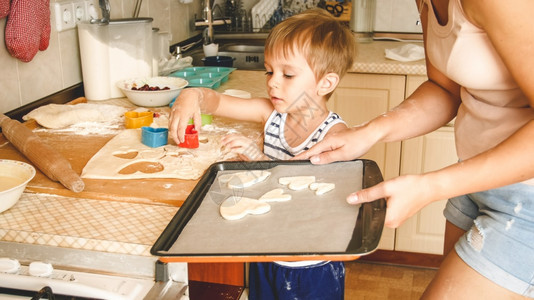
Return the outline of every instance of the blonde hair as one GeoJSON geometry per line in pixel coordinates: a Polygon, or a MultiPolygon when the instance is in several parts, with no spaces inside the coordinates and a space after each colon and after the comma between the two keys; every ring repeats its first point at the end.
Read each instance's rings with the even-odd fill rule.
{"type": "Polygon", "coordinates": [[[349,28],[343,25],[330,14],[323,9],[317,8],[312,8],[286,19],[274,27],[268,35],[265,46],[265,57],[272,56],[281,55],[285,57],[293,55],[297,52],[303,55],[316,76],[318,80],[328,73],[335,73],[342,77],[352,67],[356,53],[356,43],[353,35],[349,28]]]}

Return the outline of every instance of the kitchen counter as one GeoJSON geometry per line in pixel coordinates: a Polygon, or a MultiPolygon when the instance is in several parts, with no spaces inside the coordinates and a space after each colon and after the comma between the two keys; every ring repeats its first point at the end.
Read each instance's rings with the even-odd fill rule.
{"type": "MultiPolygon", "coordinates": [[[[360,73],[394,74],[405,75],[426,75],[426,69],[425,60],[420,60],[412,62],[402,62],[385,58],[385,49],[393,49],[408,44],[407,42],[387,41],[375,41],[370,43],[360,43],[357,47],[357,56],[354,65],[349,72],[360,73]]],[[[411,44],[422,46],[422,42],[411,42],[411,44]]]]}
{"type": "MultiPolygon", "coordinates": [[[[155,203],[139,201],[130,202],[124,199],[116,201],[75,196],[65,192],[59,187],[55,188],[60,192],[41,193],[27,190],[16,205],[9,210],[0,214],[0,244],[18,246],[25,245],[57,247],[64,249],[71,249],[150,257],[150,248],[179,208],[171,203],[155,203]]],[[[395,42],[376,42],[360,45],[358,57],[352,72],[425,75],[424,61],[404,63],[384,59],[384,49],[397,47],[402,44],[395,42]]],[[[239,89],[248,91],[254,96],[266,96],[264,71],[245,71],[237,70],[229,76],[229,81],[221,85],[218,90],[222,92],[227,89],[239,89]]],[[[112,103],[123,102],[127,99],[113,99],[112,103]]],[[[0,251],[0,256],[5,256],[5,246],[0,251]]],[[[0,143],[0,150],[7,145],[0,143]]],[[[254,130],[262,130],[258,127],[254,130]]]]}
{"type": "MultiPolygon", "coordinates": [[[[32,184],[36,179],[32,180],[21,198],[14,207],[0,214],[0,242],[7,242],[106,252],[110,253],[149,256],[151,247],[172,218],[197,181],[186,181],[187,185],[180,185],[181,189],[174,192],[179,201],[149,201],[133,197],[120,197],[116,195],[108,197],[100,197],[101,191],[97,194],[87,189],[92,187],[86,183],[86,189],[80,195],[97,195],[93,198],[82,197],[49,180],[42,173],[35,176],[41,176],[41,181],[49,181],[47,189],[32,184]],[[48,192],[35,192],[44,190],[48,192]]],[[[222,85],[219,90],[234,89],[245,86],[252,95],[265,96],[264,87],[264,72],[253,72],[254,77],[249,72],[237,71],[230,75],[230,80],[222,85]]],[[[99,103],[131,106],[126,98],[106,101],[97,101],[99,103]]],[[[3,151],[10,144],[2,144],[0,140],[0,158],[13,159],[12,155],[8,156],[2,155],[11,151],[3,151]]],[[[260,126],[247,128],[250,131],[260,131],[260,126]]],[[[72,152],[66,158],[70,161],[74,160],[72,152]]],[[[170,181],[179,184],[185,181],[176,180],[170,181]]],[[[120,193],[115,188],[109,194],[120,193]]],[[[69,141],[68,135],[59,140],[69,141]]],[[[76,166],[71,162],[75,170],[83,166],[76,166]]],[[[232,126],[228,121],[224,119],[223,123],[232,126]]],[[[54,148],[61,147],[56,144],[54,148]]],[[[83,160],[88,160],[90,156],[83,160]]]]}

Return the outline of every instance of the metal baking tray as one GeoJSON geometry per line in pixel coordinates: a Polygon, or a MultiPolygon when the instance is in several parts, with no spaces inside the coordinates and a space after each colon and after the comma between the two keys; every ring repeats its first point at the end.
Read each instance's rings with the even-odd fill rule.
{"type": "Polygon", "coordinates": [[[346,196],[351,192],[377,184],[383,180],[380,170],[374,161],[362,159],[345,162],[338,162],[325,165],[313,165],[308,161],[267,161],[245,162],[221,162],[211,165],[206,171],[184,203],[151,248],[151,254],[159,256],[162,262],[243,262],[289,260],[293,261],[306,260],[352,260],[375,251],[379,242],[384,224],[386,208],[385,200],[381,199],[360,205],[349,205],[346,201],[346,196]],[[268,179],[251,187],[236,191],[241,195],[256,199],[264,193],[274,188],[282,187],[294,197],[290,201],[270,203],[272,207],[270,212],[262,215],[249,215],[237,221],[224,220],[219,213],[219,207],[222,200],[237,192],[225,188],[218,179],[222,175],[250,170],[266,170],[272,173],[268,179]],[[278,184],[279,177],[314,175],[317,182],[332,182],[337,185],[334,190],[318,197],[312,190],[292,191],[278,184]]]}

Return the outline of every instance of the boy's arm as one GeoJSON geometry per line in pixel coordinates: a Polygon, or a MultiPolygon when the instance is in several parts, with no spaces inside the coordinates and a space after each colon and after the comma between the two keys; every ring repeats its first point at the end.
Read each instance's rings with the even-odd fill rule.
{"type": "Polygon", "coordinates": [[[187,88],[182,91],[172,107],[169,122],[169,133],[171,137],[177,144],[184,140],[185,131],[190,119],[193,119],[196,128],[200,128],[201,124],[201,113],[210,114],[246,121],[263,122],[267,119],[273,109],[272,105],[268,99],[259,98],[251,99],[244,99],[221,94],[213,90],[205,88],[187,88]]]}
{"type": "Polygon", "coordinates": [[[224,150],[227,152],[232,152],[237,154],[243,160],[247,161],[251,161],[270,160],[270,158],[263,153],[262,149],[263,135],[256,139],[256,140],[248,138],[240,134],[229,134],[222,138],[221,142],[222,142],[224,150]]]}

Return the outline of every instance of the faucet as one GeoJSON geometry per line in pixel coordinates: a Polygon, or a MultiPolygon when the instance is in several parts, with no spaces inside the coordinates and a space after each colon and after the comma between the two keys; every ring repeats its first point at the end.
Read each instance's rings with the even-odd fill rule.
{"type": "Polygon", "coordinates": [[[99,5],[102,11],[102,23],[109,23],[110,17],[110,5],[109,0],[99,0],[99,5]]]}
{"type": "Polygon", "coordinates": [[[205,22],[206,22],[208,26],[204,32],[204,44],[209,44],[213,43],[213,22],[212,17],[213,19],[212,9],[211,5],[210,0],[204,0],[205,3],[203,13],[203,18],[205,22]]]}
{"type": "Polygon", "coordinates": [[[110,5],[109,0],[99,0],[99,6],[101,9],[102,18],[100,19],[91,19],[90,22],[92,24],[106,25],[109,24],[110,18],[110,5]]]}

